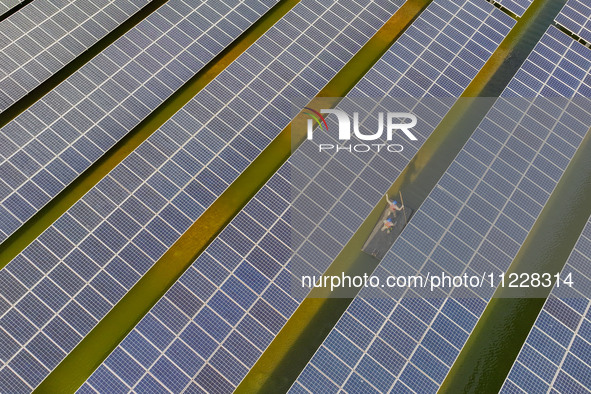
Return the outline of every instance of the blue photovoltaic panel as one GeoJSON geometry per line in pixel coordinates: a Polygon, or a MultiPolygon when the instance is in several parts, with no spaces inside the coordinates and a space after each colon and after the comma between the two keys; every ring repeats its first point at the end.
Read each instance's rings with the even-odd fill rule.
{"type": "Polygon", "coordinates": [[[13,8],[21,3],[26,0],[3,0],[0,4],[0,15],[2,15],[13,8]]]}
{"type": "Polygon", "coordinates": [[[182,0],[170,0],[85,65],[61,84],[0,130],[0,243],[7,238],[147,116],[275,4],[279,0],[211,0],[186,3],[182,0]]]}
{"type": "Polygon", "coordinates": [[[571,254],[561,274],[563,280],[570,273],[573,279],[573,293],[566,297],[563,291],[558,288],[553,289],[524,344],[504,384],[501,393],[531,393],[535,392],[572,393],[591,393],[591,301],[588,294],[582,294],[576,289],[589,288],[591,281],[589,275],[591,264],[591,219],[586,225],[571,254]]]}
{"type": "MultiPolygon", "coordinates": [[[[498,274],[507,270],[578,147],[591,126],[590,99],[589,73],[591,68],[591,51],[551,26],[544,36],[404,230],[374,273],[384,284],[388,275],[456,275],[498,274]],[[578,97],[574,101],[563,97],[578,97]]],[[[362,289],[293,386],[292,392],[300,392],[305,388],[312,391],[335,392],[340,388],[347,392],[354,392],[360,387],[381,391],[436,393],[495,290],[487,286],[470,290],[431,293],[427,298],[410,289],[401,289],[396,299],[382,289],[362,289]],[[339,369],[327,368],[326,358],[339,365],[339,369]]]]}
{"type": "MultiPolygon", "coordinates": [[[[0,272],[0,343],[5,344],[0,356],[4,366],[0,371],[0,391],[28,391],[36,386],[192,224],[289,122],[292,105],[288,98],[315,96],[391,16],[401,6],[399,1],[380,0],[358,3],[348,0],[321,3],[314,0],[304,0],[299,3],[188,103],[0,272]]],[[[160,341],[166,341],[168,336],[162,331],[160,341]]],[[[161,365],[163,373],[170,368],[166,365],[161,365]]],[[[225,305],[226,300],[220,298],[219,305],[225,305]]]]}
{"type": "MultiPolygon", "coordinates": [[[[0,23],[0,113],[30,92],[98,41],[116,28],[134,14],[148,4],[152,0],[101,0],[97,1],[79,0],[36,0],[23,8],[0,23]]],[[[12,3],[19,4],[20,0],[12,3]]]]}
{"type": "Polygon", "coordinates": [[[495,0],[495,2],[501,5],[518,16],[521,17],[534,0],[495,0]]]}
{"type": "MultiPolygon", "coordinates": [[[[342,249],[383,194],[400,173],[515,23],[513,19],[484,1],[435,0],[338,106],[342,109],[355,109],[355,103],[348,98],[409,96],[403,89],[415,89],[417,96],[448,97],[449,101],[433,99],[432,123],[422,122],[414,130],[420,139],[412,144],[397,134],[393,142],[405,143],[404,153],[389,163],[377,154],[337,157],[318,153],[318,147],[311,141],[304,142],[290,158],[222,232],[86,382],[80,392],[109,392],[114,386],[123,391],[152,389],[158,391],[232,392],[293,313],[305,295],[292,293],[292,283],[298,283],[298,268],[309,273],[322,273],[342,249]],[[440,67],[430,69],[431,80],[419,77],[429,63],[436,63],[440,67]],[[289,182],[297,177],[304,181],[300,189],[293,189],[298,183],[289,182]],[[450,83],[450,75],[455,75],[459,84],[450,83]],[[446,50],[437,40],[446,41],[446,50]]],[[[319,142],[336,142],[329,133],[317,131],[319,142]]],[[[328,117],[329,129],[337,127],[333,118],[328,117]]],[[[316,392],[325,392],[321,386],[316,392]]]]}
{"type": "Polygon", "coordinates": [[[569,0],[559,14],[555,19],[555,21],[573,33],[580,37],[588,43],[591,43],[591,2],[587,0],[569,0]]]}

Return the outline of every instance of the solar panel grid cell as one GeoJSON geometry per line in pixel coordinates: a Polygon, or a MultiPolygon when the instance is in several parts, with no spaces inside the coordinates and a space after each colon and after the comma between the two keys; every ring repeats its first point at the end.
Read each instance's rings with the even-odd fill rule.
{"type": "MultiPolygon", "coordinates": [[[[591,125],[591,115],[588,111],[588,99],[583,97],[586,88],[584,76],[560,82],[573,91],[574,100],[563,99],[549,84],[562,69],[563,60],[576,58],[586,75],[591,70],[591,52],[556,29],[551,27],[489,113],[393,246],[376,271],[384,280],[386,275],[398,275],[412,267],[411,272],[423,274],[444,271],[450,275],[480,275],[484,272],[501,272],[507,269],[569,161],[591,125]],[[536,74],[540,83],[535,92],[530,89],[528,69],[535,69],[542,58],[555,58],[554,68],[536,74]],[[554,129],[568,129],[577,139],[563,139],[555,133],[554,129]],[[431,246],[425,249],[420,248],[416,238],[428,240],[431,246]],[[551,120],[542,124],[537,114],[543,114],[551,120]],[[520,175],[511,181],[511,175],[516,171],[520,175]],[[475,161],[477,166],[462,166],[475,161]],[[504,162],[502,166],[494,166],[494,162],[504,162]],[[509,212],[522,212],[518,217],[509,212]]],[[[328,348],[330,342],[333,354],[343,360],[354,360],[347,379],[363,379],[378,390],[384,381],[361,368],[367,358],[377,360],[368,350],[378,341],[390,335],[388,325],[393,324],[412,337],[410,353],[399,353],[406,359],[403,368],[390,362],[374,367],[395,380],[388,390],[412,390],[418,392],[436,392],[492,295],[493,289],[483,289],[466,294],[454,291],[455,298],[444,298],[446,293],[435,294],[425,298],[409,289],[404,297],[373,319],[368,319],[368,309],[373,309],[370,303],[374,297],[389,296],[380,290],[363,289],[356,299],[366,301],[363,308],[351,306],[320,349],[328,348]],[[359,342],[359,332],[366,330],[366,341],[359,342]],[[355,322],[356,327],[350,330],[342,321],[355,322]]],[[[305,369],[295,385],[314,391],[317,386],[316,380],[337,382],[329,370],[310,382],[305,379],[311,374],[317,375],[322,363],[315,356],[305,369]]],[[[395,339],[409,338],[400,332],[395,339]]],[[[576,324],[574,316],[567,324],[576,324]]],[[[532,385],[528,391],[538,392],[532,385]]],[[[347,390],[347,383],[338,385],[347,390]]]]}
{"type": "MultiPolygon", "coordinates": [[[[255,0],[223,2],[217,1],[201,2],[189,5],[181,0],[168,2],[119,39],[23,113],[0,130],[0,141],[7,142],[0,145],[0,220],[3,224],[0,230],[1,243],[77,177],[206,64],[228,44],[278,1],[255,0]],[[231,22],[243,7],[250,9],[246,27],[237,27],[231,22]],[[222,26],[228,33],[221,33],[222,26]],[[222,41],[215,41],[214,36],[222,41]]],[[[183,138],[182,133],[177,133],[176,138],[183,138]]]]}
{"type": "MultiPolygon", "coordinates": [[[[340,241],[332,237],[329,223],[338,223],[338,213],[347,210],[350,219],[359,214],[358,226],[380,197],[382,193],[363,181],[361,174],[375,176],[376,183],[385,187],[393,181],[418,148],[412,145],[403,154],[399,168],[374,155],[360,159],[350,156],[339,158],[317,153],[317,148],[309,141],[299,147],[288,161],[247,205],[242,212],[220,235],[175,285],[183,288],[186,299],[177,299],[170,290],[159,303],[173,304],[182,311],[186,304],[198,304],[186,317],[191,319],[184,328],[172,327],[155,316],[158,306],[144,319],[145,323],[167,328],[168,346],[174,346],[179,342],[192,348],[205,362],[198,372],[186,376],[206,390],[231,391],[239,381],[235,375],[225,377],[228,364],[243,376],[292,314],[304,294],[292,294],[292,287],[299,269],[304,266],[308,273],[322,273],[336,256],[356,229],[340,228],[344,234],[340,241]],[[341,193],[334,195],[325,191],[319,183],[311,181],[321,175],[326,176],[336,167],[351,167],[354,172],[335,181],[341,193]],[[251,345],[252,355],[246,358],[232,351],[234,338],[251,345]],[[283,187],[302,167],[305,171],[296,175],[307,182],[294,182],[299,197],[292,195],[294,189],[283,187]],[[370,168],[378,163],[390,171],[385,171],[387,180],[370,168]],[[212,345],[204,355],[198,349],[205,336],[212,345]],[[285,226],[290,223],[292,238],[285,244],[285,226]],[[239,298],[229,290],[238,285],[241,290],[239,298]],[[309,229],[300,233],[293,219],[309,229]],[[223,307],[219,307],[218,299],[227,300],[223,307]],[[329,242],[334,248],[323,248],[329,242]],[[355,191],[344,191],[351,186],[355,191]]],[[[421,55],[437,57],[433,39],[421,36],[417,29],[410,28],[374,67],[375,75],[389,76],[390,83],[377,86],[370,74],[355,87],[348,97],[409,96],[398,88],[407,73],[414,69],[409,63],[416,63],[417,54],[403,55],[410,45],[421,55]],[[377,94],[375,89],[387,89],[377,94]]],[[[446,7],[458,14],[462,8],[482,16],[481,27],[488,26],[498,31],[496,46],[515,22],[488,4],[474,1],[460,2],[434,1],[418,20],[444,26],[448,20],[450,25],[463,26],[464,22],[457,16],[441,19],[435,15],[446,7]]],[[[152,335],[138,327],[121,345],[130,356],[141,358],[145,341],[157,341],[152,335]]],[[[419,132],[423,141],[448,109],[450,104],[434,100],[442,110],[434,115],[433,125],[424,125],[419,132]]],[[[435,78],[423,95],[455,97],[454,93],[448,90],[435,78]]],[[[462,36],[462,47],[445,62],[474,57],[474,52],[466,47],[471,41],[462,36]]],[[[140,382],[149,380],[158,361],[153,360],[140,382]]],[[[158,360],[168,359],[180,368],[181,360],[177,360],[164,350],[158,360]]],[[[339,106],[343,108],[356,108],[353,101],[345,99],[339,106]]],[[[479,61],[480,67],[491,52],[478,45],[486,54],[479,61]]],[[[336,386],[325,380],[326,385],[317,386],[325,391],[336,386]]],[[[358,334],[369,331],[358,325],[354,328],[358,334]]],[[[327,133],[320,136],[328,142],[335,142],[327,133]]],[[[467,69],[469,79],[475,75],[476,69],[467,69]]],[[[119,374],[119,370],[111,370],[111,379],[119,374]]],[[[97,388],[92,377],[86,384],[97,388]]],[[[350,385],[367,383],[350,381],[350,385]]]]}

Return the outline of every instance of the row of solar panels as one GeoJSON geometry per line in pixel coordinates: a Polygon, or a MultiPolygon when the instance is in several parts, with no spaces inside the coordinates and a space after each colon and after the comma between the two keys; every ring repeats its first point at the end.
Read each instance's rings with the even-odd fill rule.
{"type": "MultiPolygon", "coordinates": [[[[293,154],[285,165],[275,174],[86,382],[79,392],[139,391],[152,390],[232,392],[293,313],[307,293],[307,289],[296,290],[300,275],[322,273],[339,253],[385,191],[395,180],[515,23],[513,19],[485,1],[435,0],[417,19],[347,96],[338,108],[351,112],[359,108],[355,99],[390,98],[380,104],[380,108],[401,108],[417,113],[420,119],[427,119],[412,129],[420,139],[410,144],[399,135],[391,142],[405,144],[405,151],[388,161],[377,155],[320,154],[316,143],[337,143],[329,134],[317,131],[314,143],[306,140],[293,154]],[[408,97],[411,90],[415,95],[432,97],[424,102],[413,99],[394,101],[398,97],[408,97]]],[[[336,128],[336,124],[329,118],[328,130],[336,128]]],[[[323,392],[325,387],[319,385],[314,392],[323,392]]]]}
{"type": "MultiPolygon", "coordinates": [[[[313,97],[352,57],[391,16],[399,8],[400,2],[383,0],[359,3],[349,0],[325,4],[312,0],[306,0],[299,3],[261,38],[130,155],[0,273],[4,304],[0,321],[4,364],[0,374],[4,387],[27,391],[36,386],[112,307],[289,122],[290,97],[313,97]]],[[[235,5],[258,4],[246,0],[235,5]]]]}
{"type": "Polygon", "coordinates": [[[0,29],[0,113],[5,110],[34,89],[148,4],[151,0],[102,0],[98,1],[78,0],[36,0],[1,22],[0,29]]]}
{"type": "Polygon", "coordinates": [[[585,393],[591,391],[591,302],[588,292],[579,290],[583,288],[589,289],[591,284],[589,269],[591,265],[591,220],[589,220],[575,246],[561,274],[562,280],[568,280],[567,275],[572,275],[574,291],[568,291],[566,295],[564,289],[555,288],[547,300],[516,360],[502,388],[502,393],[544,392],[575,393],[585,393]]]}
{"type": "Polygon", "coordinates": [[[138,124],[200,70],[272,6],[279,0],[262,0],[232,1],[229,6],[220,0],[202,1],[188,4],[181,0],[171,0],[150,15],[37,102],[0,130],[0,242],[5,240],[138,124]]]}
{"type": "MultiPolygon", "coordinates": [[[[591,273],[589,269],[591,261],[591,218],[584,228],[560,275],[561,280],[571,282],[571,284],[562,283],[555,286],[545,303],[513,365],[502,388],[502,393],[546,392],[567,393],[586,393],[591,391],[591,273]]],[[[579,0],[569,0],[556,19],[558,23],[587,42],[591,42],[591,8],[589,4],[579,0]]],[[[588,89],[582,94],[586,97],[591,97],[591,79],[588,71],[583,85],[588,89]]],[[[591,66],[591,55],[588,55],[586,65],[591,66]]],[[[587,55],[591,50],[586,50],[587,55]]]]}

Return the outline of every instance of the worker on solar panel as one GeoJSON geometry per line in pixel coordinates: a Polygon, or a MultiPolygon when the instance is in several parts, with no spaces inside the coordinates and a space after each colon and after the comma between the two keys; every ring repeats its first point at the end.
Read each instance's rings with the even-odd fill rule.
{"type": "Polygon", "coordinates": [[[391,218],[388,217],[388,218],[383,221],[383,226],[381,229],[381,231],[387,231],[387,233],[390,233],[392,226],[393,228],[396,224],[396,222],[393,222],[391,218]]]}
{"type": "Polygon", "coordinates": [[[385,196],[387,202],[389,206],[389,215],[393,214],[392,213],[396,214],[396,212],[401,210],[405,207],[402,205],[403,206],[398,206],[398,202],[395,200],[390,200],[387,194],[385,196]]]}

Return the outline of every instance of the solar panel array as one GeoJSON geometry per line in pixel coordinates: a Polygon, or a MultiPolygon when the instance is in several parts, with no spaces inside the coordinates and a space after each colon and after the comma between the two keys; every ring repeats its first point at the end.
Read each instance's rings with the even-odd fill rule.
{"type": "Polygon", "coordinates": [[[121,24],[152,0],[102,0],[98,1],[78,0],[36,0],[0,23],[0,113],[37,87],[51,76],[121,24]]]}
{"type": "Polygon", "coordinates": [[[0,371],[0,391],[26,391],[36,386],[191,225],[289,122],[291,106],[288,97],[308,95],[312,97],[338,72],[401,5],[398,1],[379,0],[359,3],[349,0],[322,3],[315,0],[305,0],[300,2],[284,17],[140,146],[6,267],[0,273],[1,316],[0,321],[0,344],[3,367],[0,371]]]}
{"type": "Polygon", "coordinates": [[[7,238],[140,122],[275,4],[279,0],[212,0],[186,3],[182,0],[171,0],[154,12],[40,100],[0,130],[0,243],[7,238]]]}
{"type": "Polygon", "coordinates": [[[557,22],[571,32],[580,37],[588,43],[591,43],[591,4],[589,1],[577,0],[569,0],[555,19],[556,23],[557,22]]]}
{"type": "Polygon", "coordinates": [[[4,0],[0,5],[0,16],[4,14],[10,10],[24,1],[25,0],[4,0]]]}
{"type": "Polygon", "coordinates": [[[493,0],[497,3],[501,5],[516,15],[520,17],[524,14],[533,1],[534,0],[493,0]]]}
{"type": "Polygon", "coordinates": [[[501,391],[502,393],[543,392],[564,393],[587,393],[591,391],[591,301],[586,291],[580,292],[576,289],[590,288],[589,267],[591,267],[591,219],[586,225],[571,254],[561,274],[564,279],[569,273],[573,275],[574,290],[568,297],[558,288],[553,289],[524,344],[509,374],[501,391]]]}
{"type": "MultiPolygon", "coordinates": [[[[591,96],[588,83],[591,66],[591,52],[552,26],[544,36],[404,230],[374,273],[384,283],[389,275],[458,275],[498,274],[506,271],[591,125],[590,99],[569,100],[561,97],[591,96]]],[[[436,392],[484,310],[494,290],[486,286],[481,288],[438,291],[425,294],[406,288],[402,294],[378,288],[361,290],[292,388],[292,392],[312,391],[335,392],[340,388],[350,392],[397,391],[436,392]]]]}
{"type": "MultiPolygon", "coordinates": [[[[323,272],[342,249],[385,190],[390,186],[451,106],[509,31],[515,21],[485,1],[461,1],[435,0],[351,92],[348,97],[409,96],[402,89],[413,89],[417,94],[452,98],[446,101],[433,98],[430,122],[424,122],[413,131],[420,135],[419,141],[410,145],[399,136],[391,143],[402,142],[406,147],[402,155],[394,155],[389,163],[375,153],[357,158],[352,155],[334,156],[318,153],[318,146],[310,141],[304,142],[281,168],[232,221],[84,384],[80,392],[144,391],[148,388],[159,391],[232,392],[293,313],[305,295],[292,293],[292,283],[297,283],[300,268],[312,274],[323,272]],[[304,180],[300,190],[292,189],[294,178],[304,180]],[[453,75],[459,84],[450,81],[453,75]]],[[[318,143],[336,143],[329,134],[317,131],[318,143]]],[[[345,99],[338,108],[355,109],[354,101],[345,99]]],[[[329,129],[336,127],[330,116],[329,129]]]]}
{"type": "MultiPolygon", "coordinates": [[[[561,274],[562,279],[569,273],[574,276],[575,290],[566,289],[570,294],[565,294],[565,288],[554,288],[545,304],[521,350],[500,392],[507,393],[538,392],[583,393],[591,391],[591,361],[588,356],[591,352],[591,303],[588,293],[580,288],[590,289],[591,281],[588,273],[591,260],[591,219],[587,223],[568,260],[561,274]]],[[[591,42],[591,6],[578,0],[569,0],[556,19],[559,24],[588,42],[591,42]]],[[[590,89],[583,96],[591,97],[590,89]]]]}

